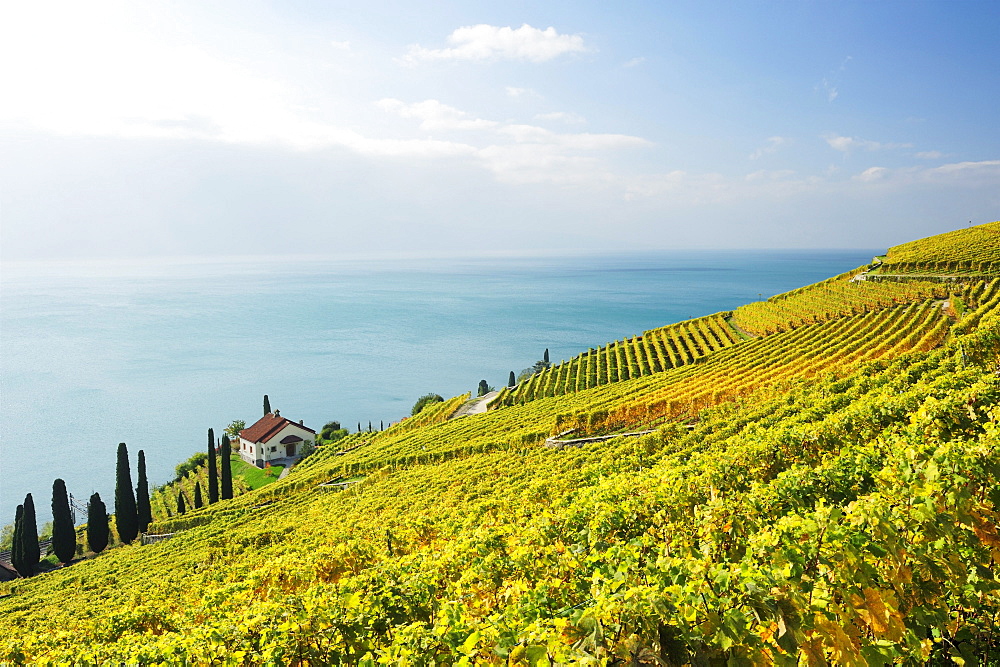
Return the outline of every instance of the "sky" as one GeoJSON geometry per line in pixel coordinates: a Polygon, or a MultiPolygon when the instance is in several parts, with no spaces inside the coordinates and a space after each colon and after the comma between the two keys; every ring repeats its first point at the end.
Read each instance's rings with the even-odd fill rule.
{"type": "Polygon", "coordinates": [[[694,248],[878,248],[1000,217],[1000,2],[929,2],[704,2],[350,2],[334,0],[92,1],[0,0],[0,258],[6,261],[237,255],[424,256],[547,254],[694,248]]]}

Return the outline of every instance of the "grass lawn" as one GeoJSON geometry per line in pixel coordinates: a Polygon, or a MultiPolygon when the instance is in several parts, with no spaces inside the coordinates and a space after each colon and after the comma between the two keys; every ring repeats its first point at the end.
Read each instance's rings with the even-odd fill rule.
{"type": "Polygon", "coordinates": [[[256,489],[276,481],[282,471],[284,466],[278,465],[271,466],[271,475],[268,477],[266,470],[258,468],[243,461],[238,454],[233,454],[231,458],[231,469],[234,478],[240,477],[246,481],[252,489],[256,489]]]}

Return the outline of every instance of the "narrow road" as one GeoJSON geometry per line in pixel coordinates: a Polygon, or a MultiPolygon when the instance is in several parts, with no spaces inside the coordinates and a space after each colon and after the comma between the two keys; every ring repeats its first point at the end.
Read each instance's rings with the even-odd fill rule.
{"type": "Polygon", "coordinates": [[[481,397],[468,401],[452,414],[448,419],[454,419],[475,414],[481,414],[486,412],[489,402],[495,398],[499,393],[499,391],[491,391],[481,397]]]}

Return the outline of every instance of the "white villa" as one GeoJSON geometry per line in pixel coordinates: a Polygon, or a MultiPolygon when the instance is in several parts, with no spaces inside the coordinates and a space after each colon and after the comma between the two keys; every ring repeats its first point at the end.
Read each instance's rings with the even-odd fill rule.
{"type": "Polygon", "coordinates": [[[284,417],[277,410],[273,413],[268,413],[251,426],[242,430],[239,435],[239,451],[241,459],[262,469],[266,463],[280,459],[297,458],[301,455],[301,448],[307,442],[314,442],[316,432],[304,426],[302,422],[296,423],[284,417]]]}

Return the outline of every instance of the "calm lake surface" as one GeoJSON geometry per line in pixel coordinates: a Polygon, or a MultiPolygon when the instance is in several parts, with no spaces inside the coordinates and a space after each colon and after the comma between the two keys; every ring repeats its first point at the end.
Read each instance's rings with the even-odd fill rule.
{"type": "Polygon", "coordinates": [[[876,250],[826,251],[678,252],[623,256],[453,260],[359,261],[271,258],[136,262],[4,263],[0,281],[0,525],[13,522],[15,506],[31,491],[41,524],[49,518],[52,480],[62,477],[73,495],[84,502],[96,490],[112,508],[116,443],[127,442],[134,471],[136,451],[145,450],[151,485],[169,481],[178,462],[205,448],[207,428],[221,429],[237,418],[251,424],[261,415],[263,394],[283,415],[317,429],[333,418],[350,428],[399,420],[422,393],[434,392],[448,397],[475,390],[481,378],[498,387],[549,349],[553,363],[607,342],[687,318],[713,313],[839,274],[870,261],[876,250]]]}

